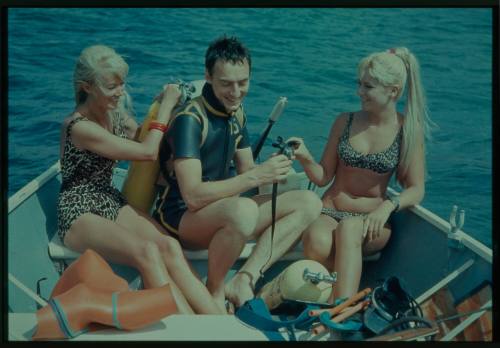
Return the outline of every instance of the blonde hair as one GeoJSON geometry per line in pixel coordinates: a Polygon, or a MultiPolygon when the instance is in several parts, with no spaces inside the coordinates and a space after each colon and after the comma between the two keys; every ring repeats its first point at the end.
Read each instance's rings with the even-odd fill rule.
{"type": "MultiPolygon", "coordinates": [[[[75,97],[75,101],[77,106],[85,102],[87,98],[87,94],[82,87],[82,83],[101,83],[103,76],[108,75],[116,76],[123,80],[128,76],[129,67],[123,58],[113,49],[107,46],[101,45],[94,45],[86,48],[81,52],[74,69],[73,82],[75,97]]],[[[132,110],[130,94],[125,90],[118,106],[117,111],[119,112],[124,109],[132,110]]]]}
{"type": "Polygon", "coordinates": [[[428,115],[425,94],[421,81],[420,74],[420,67],[417,58],[405,47],[398,47],[387,51],[374,53],[362,59],[358,66],[358,79],[366,72],[379,83],[384,86],[398,86],[398,92],[397,98],[400,98],[403,94],[406,84],[408,89],[404,113],[405,117],[403,127],[403,138],[401,151],[400,170],[403,176],[407,171],[415,151],[415,147],[420,137],[425,150],[425,139],[429,139],[432,123],[428,115]]]}

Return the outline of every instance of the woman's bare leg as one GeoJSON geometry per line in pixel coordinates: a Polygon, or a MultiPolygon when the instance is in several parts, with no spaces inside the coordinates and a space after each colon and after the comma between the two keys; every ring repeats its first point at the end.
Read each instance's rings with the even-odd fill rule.
{"type": "Polygon", "coordinates": [[[172,279],[172,288],[181,290],[189,305],[193,308],[196,313],[205,314],[226,314],[225,307],[219,307],[205,286],[194,273],[184,255],[181,247],[178,241],[174,238],[166,234],[161,226],[148,215],[138,211],[129,206],[127,206],[121,209],[117,219],[117,223],[134,230],[138,236],[143,239],[153,241],[158,248],[164,265],[172,279]]]}
{"type": "Polygon", "coordinates": [[[175,285],[171,279],[166,269],[159,249],[155,242],[147,239],[128,229],[112,221],[93,214],[88,213],[79,217],[72,225],[65,237],[64,243],[70,248],[79,252],[83,252],[88,249],[93,249],[105,259],[112,262],[131,266],[137,268],[141,274],[146,288],[153,287],[160,287],[166,284],[171,284],[172,292],[177,304],[180,313],[194,313],[183,295],[175,285]]]}
{"type": "Polygon", "coordinates": [[[304,233],[302,238],[304,249],[304,257],[318,262],[325,266],[330,272],[333,271],[334,259],[335,253],[334,232],[338,224],[336,220],[326,215],[321,214],[318,219],[309,226],[304,233]]]}
{"type": "Polygon", "coordinates": [[[363,217],[353,217],[342,220],[339,224],[335,232],[335,242],[336,246],[335,259],[335,269],[337,273],[337,282],[334,288],[334,299],[341,298],[350,297],[358,292],[362,269],[362,262],[363,248],[373,253],[384,247],[390,236],[390,228],[384,227],[380,236],[363,247],[363,217]]]}

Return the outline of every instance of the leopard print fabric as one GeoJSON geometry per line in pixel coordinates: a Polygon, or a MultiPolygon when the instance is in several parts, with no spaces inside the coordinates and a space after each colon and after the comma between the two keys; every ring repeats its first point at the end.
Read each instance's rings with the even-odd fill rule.
{"type": "Polygon", "coordinates": [[[402,137],[402,126],[400,129],[391,146],[385,150],[377,153],[363,154],[357,151],[350,145],[349,138],[350,131],[353,118],[353,113],[350,113],[348,122],[339,141],[337,149],[340,159],[348,166],[369,169],[380,174],[391,172],[398,166],[400,158],[400,149],[402,137]]]}
{"type": "MultiPolygon", "coordinates": [[[[62,183],[59,196],[57,209],[58,217],[58,234],[62,242],[64,237],[70,227],[77,218],[86,213],[92,213],[113,221],[117,218],[119,209],[128,203],[121,192],[112,186],[113,169],[118,161],[106,158],[87,150],[78,149],[71,140],[71,130],[74,124],[83,121],[91,122],[85,116],[76,116],[68,125],[66,129],[66,136],[63,155],[61,162],[62,183]]],[[[113,134],[127,139],[122,118],[119,113],[112,113],[113,134]]]]}
{"type": "Polygon", "coordinates": [[[365,213],[359,213],[355,212],[341,211],[337,210],[334,208],[323,207],[321,211],[321,214],[329,216],[338,222],[346,218],[348,218],[358,216],[365,216],[369,214],[365,213]]]}

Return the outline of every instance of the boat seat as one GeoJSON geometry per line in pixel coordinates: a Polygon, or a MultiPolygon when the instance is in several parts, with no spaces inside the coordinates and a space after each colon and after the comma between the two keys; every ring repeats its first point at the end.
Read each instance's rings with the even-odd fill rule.
{"type": "MultiPolygon", "coordinates": [[[[57,233],[55,233],[48,245],[49,256],[55,260],[72,260],[78,258],[81,253],[71,250],[63,245],[57,233]]],[[[184,250],[184,254],[188,260],[208,260],[208,250],[192,251],[184,250]]],[[[299,246],[290,251],[281,258],[281,260],[298,260],[303,258],[302,247],[301,242],[299,246]]],[[[245,259],[249,257],[255,245],[255,241],[251,241],[247,243],[239,257],[239,259],[245,259]]],[[[379,259],[381,254],[380,252],[373,255],[363,257],[363,261],[375,261],[379,259]]]]}
{"type": "Polygon", "coordinates": [[[54,235],[50,241],[48,245],[48,249],[49,255],[52,259],[57,260],[64,260],[68,259],[69,260],[78,258],[81,253],[71,250],[63,245],[57,233],[54,233],[54,235]]]}
{"type": "MultiPolygon", "coordinates": [[[[72,250],[64,246],[61,241],[58,235],[54,233],[54,235],[49,243],[48,248],[49,254],[52,259],[57,260],[72,260],[78,258],[80,255],[80,253],[72,250]]],[[[188,260],[208,260],[208,250],[192,251],[188,250],[184,250],[184,254],[188,260]]],[[[301,248],[290,251],[282,257],[282,260],[293,260],[302,258],[302,249],[301,248]]],[[[239,257],[239,259],[244,259],[248,258],[252,251],[255,245],[255,241],[249,241],[246,245],[239,257]]]]}

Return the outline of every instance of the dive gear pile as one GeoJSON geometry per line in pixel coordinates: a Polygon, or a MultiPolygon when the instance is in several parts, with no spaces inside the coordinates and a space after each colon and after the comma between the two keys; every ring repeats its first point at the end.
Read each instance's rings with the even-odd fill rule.
{"type": "Polygon", "coordinates": [[[429,337],[437,332],[435,323],[423,318],[421,309],[414,299],[404,288],[398,278],[393,276],[388,278],[379,286],[373,289],[367,288],[347,299],[337,300],[335,305],[288,299],[283,300],[281,304],[275,308],[270,310],[262,298],[258,298],[248,301],[236,311],[236,316],[242,321],[262,331],[270,338],[274,340],[285,340],[283,333],[287,332],[290,340],[297,340],[295,329],[308,331],[312,335],[317,335],[329,330],[341,335],[341,339],[348,340],[368,339],[373,340],[388,340],[409,339],[417,337],[429,337]]]}

